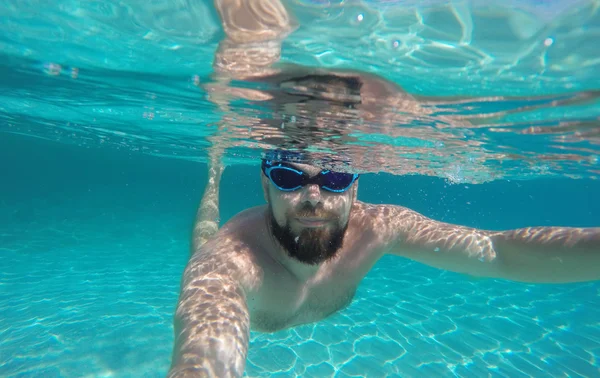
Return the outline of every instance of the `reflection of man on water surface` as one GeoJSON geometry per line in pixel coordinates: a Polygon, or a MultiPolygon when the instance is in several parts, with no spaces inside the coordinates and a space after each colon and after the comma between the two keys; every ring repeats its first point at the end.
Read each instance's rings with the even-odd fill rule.
{"type": "MultiPolygon", "coordinates": [[[[276,150],[267,152],[261,164],[262,187],[267,205],[244,210],[218,230],[218,188],[222,170],[219,146],[209,153],[209,181],[199,208],[192,241],[192,255],[184,272],[175,320],[175,340],[170,377],[194,376],[238,377],[244,372],[250,329],[271,332],[323,319],[348,305],[362,279],[384,254],[395,254],[438,268],[480,276],[539,283],[588,281],[600,279],[600,228],[535,227],[504,231],[487,231],[438,222],[401,206],[368,204],[357,200],[359,175],[349,172],[324,169],[316,163],[307,164],[307,154],[276,150]]],[[[334,109],[358,109],[374,119],[381,115],[377,98],[397,108],[419,112],[419,103],[408,95],[390,89],[395,87],[379,78],[350,72],[340,73],[296,67],[278,71],[272,65],[279,57],[279,39],[291,31],[288,14],[278,0],[216,0],[227,38],[219,45],[214,68],[221,76],[220,83],[207,88],[214,102],[224,109],[228,106],[227,98],[243,98],[270,103],[276,107],[299,106],[309,118],[313,113],[325,120],[328,104],[334,109]],[[264,91],[227,86],[227,82],[234,79],[255,80],[285,87],[288,99],[264,91]]]]}

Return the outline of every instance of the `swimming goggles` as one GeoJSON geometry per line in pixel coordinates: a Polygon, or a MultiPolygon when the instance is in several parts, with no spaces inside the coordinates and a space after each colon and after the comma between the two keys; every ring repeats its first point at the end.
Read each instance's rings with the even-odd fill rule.
{"type": "Polygon", "coordinates": [[[279,190],[284,191],[295,191],[308,184],[318,184],[320,188],[331,192],[340,193],[344,192],[352,185],[359,175],[350,173],[336,172],[328,170],[324,170],[315,176],[311,177],[306,173],[296,169],[282,162],[274,162],[270,160],[262,160],[262,171],[279,190]]]}

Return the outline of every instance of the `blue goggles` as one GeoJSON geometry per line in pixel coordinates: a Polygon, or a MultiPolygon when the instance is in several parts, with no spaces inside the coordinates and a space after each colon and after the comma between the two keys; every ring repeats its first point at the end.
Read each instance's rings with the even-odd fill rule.
{"type": "Polygon", "coordinates": [[[284,191],[294,191],[309,184],[317,184],[321,188],[330,192],[341,193],[349,189],[349,188],[359,176],[358,174],[335,172],[328,170],[324,170],[315,176],[311,177],[306,173],[296,169],[282,162],[274,162],[270,160],[262,160],[262,171],[279,190],[284,191]]]}

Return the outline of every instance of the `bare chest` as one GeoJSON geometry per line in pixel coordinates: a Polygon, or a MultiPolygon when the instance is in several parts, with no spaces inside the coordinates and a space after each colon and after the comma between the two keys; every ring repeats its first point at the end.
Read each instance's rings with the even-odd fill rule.
{"type": "Polygon", "coordinates": [[[344,245],[336,257],[325,264],[315,273],[304,279],[300,278],[303,274],[298,274],[293,267],[284,266],[268,252],[269,244],[253,249],[260,252],[256,256],[257,263],[261,266],[263,274],[258,290],[248,297],[248,304],[252,329],[257,331],[272,332],[299,325],[319,321],[345,308],[351,303],[359,284],[378,259],[380,252],[370,233],[363,229],[358,231],[350,225],[344,241],[344,245]]]}
{"type": "Polygon", "coordinates": [[[291,282],[281,283],[276,286],[265,287],[259,295],[249,299],[249,304],[251,324],[253,330],[265,332],[273,332],[294,326],[319,321],[345,308],[351,303],[356,291],[357,283],[339,283],[335,285],[312,285],[308,283],[302,285],[291,282]]]}
{"type": "Polygon", "coordinates": [[[323,319],[347,307],[352,301],[358,286],[372,265],[371,259],[364,259],[358,258],[354,260],[349,260],[325,269],[307,280],[300,280],[282,269],[265,274],[261,289],[248,302],[252,328],[258,331],[271,332],[302,324],[315,322],[323,319]]]}

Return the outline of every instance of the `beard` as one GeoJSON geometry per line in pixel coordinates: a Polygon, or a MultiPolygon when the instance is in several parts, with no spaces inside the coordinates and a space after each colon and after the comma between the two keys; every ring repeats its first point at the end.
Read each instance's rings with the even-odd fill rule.
{"type": "MultiPolygon", "coordinates": [[[[347,229],[348,223],[342,226],[338,224],[333,229],[328,227],[312,228],[303,229],[299,234],[294,234],[289,225],[289,220],[285,225],[280,226],[274,217],[272,210],[269,205],[269,212],[271,227],[273,234],[280,244],[287,252],[289,256],[303,263],[311,265],[319,264],[329,260],[335,256],[343,244],[343,240],[347,229]]],[[[320,216],[323,212],[321,207],[313,208],[309,205],[305,205],[298,213],[299,216],[320,216]]]]}

